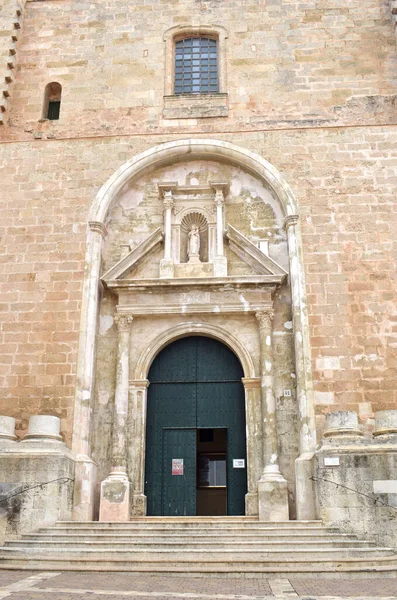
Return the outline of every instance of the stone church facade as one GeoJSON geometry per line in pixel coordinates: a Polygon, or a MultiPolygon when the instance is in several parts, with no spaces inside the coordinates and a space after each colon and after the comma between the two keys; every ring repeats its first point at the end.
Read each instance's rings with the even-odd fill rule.
{"type": "Polygon", "coordinates": [[[0,13],[1,122],[1,326],[0,493],[5,500],[3,515],[9,535],[60,519],[119,521],[150,514],[246,514],[264,521],[320,519],[351,532],[376,535],[381,543],[397,543],[389,524],[397,501],[396,158],[397,49],[395,31],[396,0],[286,2],[195,0],[87,4],[57,0],[3,0],[0,13]],[[234,503],[212,505],[203,482],[210,465],[221,473],[227,497],[240,490],[234,503]],[[197,419],[185,408],[190,393],[197,419]],[[151,499],[157,495],[165,500],[158,509],[151,499]],[[171,501],[170,485],[179,485],[171,501]],[[227,368],[236,360],[235,376],[227,368]]]}

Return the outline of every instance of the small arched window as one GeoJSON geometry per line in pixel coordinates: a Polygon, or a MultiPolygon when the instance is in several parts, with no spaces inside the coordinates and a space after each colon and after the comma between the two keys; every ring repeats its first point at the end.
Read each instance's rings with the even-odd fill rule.
{"type": "Polygon", "coordinates": [[[43,118],[51,120],[58,120],[60,116],[61,97],[62,91],[62,86],[56,82],[52,82],[46,85],[45,92],[44,107],[43,114],[43,118]]]}
{"type": "Polygon", "coordinates": [[[186,37],[175,42],[175,68],[174,95],[187,94],[205,94],[218,93],[219,89],[218,62],[218,43],[216,39],[208,37],[186,37]]]}

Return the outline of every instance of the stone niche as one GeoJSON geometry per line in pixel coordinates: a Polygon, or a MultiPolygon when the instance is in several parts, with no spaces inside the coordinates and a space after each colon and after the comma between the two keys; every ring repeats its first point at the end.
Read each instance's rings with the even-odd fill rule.
{"type": "MultiPolygon", "coordinates": [[[[259,179],[237,167],[210,161],[195,160],[178,163],[154,170],[125,185],[113,206],[107,225],[107,235],[103,246],[102,290],[96,356],[93,457],[98,466],[98,486],[111,473],[113,478],[126,477],[124,498],[131,496],[131,514],[144,514],[143,484],[144,444],[144,414],[139,414],[137,406],[146,393],[145,388],[149,366],[144,360],[159,338],[172,341],[172,331],[195,332],[201,327],[204,331],[222,331],[244,349],[252,366],[250,378],[260,382],[260,339],[256,315],[265,309],[273,312],[274,388],[277,406],[278,441],[281,471],[287,481],[290,517],[295,515],[294,480],[294,462],[298,453],[297,416],[290,288],[287,281],[288,271],[287,237],[280,205],[270,189],[259,179]],[[120,364],[120,320],[124,317],[131,318],[130,325],[128,378],[129,396],[126,421],[115,416],[121,384],[116,378],[120,364]],[[122,423],[125,433],[125,468],[122,474],[112,458],[121,436],[115,430],[115,422],[122,423]]],[[[260,410],[250,428],[254,432],[248,449],[249,473],[247,514],[258,514],[258,483],[264,468],[262,452],[262,421],[260,410]]],[[[255,390],[245,392],[250,396],[260,393],[260,386],[255,390]]]]}

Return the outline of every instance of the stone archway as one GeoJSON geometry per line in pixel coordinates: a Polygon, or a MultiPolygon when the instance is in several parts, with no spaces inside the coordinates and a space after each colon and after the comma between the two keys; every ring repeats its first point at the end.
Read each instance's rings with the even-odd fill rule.
{"type": "Polygon", "coordinates": [[[146,514],[146,498],[144,494],[144,476],[146,432],[146,412],[148,380],[148,376],[151,365],[162,349],[177,340],[191,335],[209,337],[221,342],[235,354],[241,364],[244,375],[242,382],[244,386],[247,430],[247,458],[248,492],[246,496],[246,514],[256,514],[257,508],[257,480],[256,473],[258,469],[256,463],[261,453],[261,448],[257,446],[261,444],[256,431],[256,407],[260,402],[260,379],[256,373],[252,358],[247,349],[235,336],[222,327],[203,322],[197,323],[192,322],[181,324],[171,328],[161,335],[149,341],[145,350],[138,359],[134,374],[134,379],[130,381],[129,392],[131,412],[135,415],[135,428],[133,432],[133,448],[131,453],[132,479],[136,483],[136,487],[132,491],[133,512],[135,516],[146,514]]]}
{"type": "Polygon", "coordinates": [[[299,456],[296,462],[297,519],[312,519],[315,515],[313,488],[311,480],[311,461],[316,443],[309,335],[302,247],[297,205],[292,190],[274,166],[258,155],[228,142],[208,139],[188,139],[170,142],[156,146],[138,155],[120,167],[100,189],[90,211],[87,237],[86,266],[82,303],[73,433],[73,450],[76,458],[74,518],[78,520],[91,520],[93,515],[95,476],[95,465],[91,458],[91,447],[92,397],[94,373],[95,342],[98,310],[101,252],[103,241],[106,236],[106,219],[120,191],[127,181],[135,178],[149,168],[178,162],[186,159],[205,158],[240,166],[261,179],[272,188],[284,215],[288,238],[288,247],[293,313],[294,341],[296,368],[299,421],[299,456]]]}

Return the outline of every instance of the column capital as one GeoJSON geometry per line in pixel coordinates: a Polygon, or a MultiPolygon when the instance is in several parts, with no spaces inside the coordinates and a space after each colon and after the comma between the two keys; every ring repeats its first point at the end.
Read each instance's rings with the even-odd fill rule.
{"type": "Polygon", "coordinates": [[[297,215],[289,215],[285,217],[284,222],[285,229],[288,230],[290,226],[294,226],[298,223],[299,219],[299,216],[297,215]]]}
{"type": "Polygon", "coordinates": [[[274,316],[274,312],[273,310],[269,310],[267,311],[259,311],[255,313],[255,316],[259,324],[260,329],[264,328],[271,329],[274,316]]]}
{"type": "Polygon", "coordinates": [[[105,238],[107,234],[107,229],[103,222],[97,221],[90,221],[89,224],[89,229],[93,232],[100,233],[103,238],[105,238]]]}
{"type": "Polygon", "coordinates": [[[163,205],[165,210],[170,209],[171,211],[174,206],[174,202],[172,194],[172,191],[168,191],[164,193],[163,205]]]}
{"type": "Polygon", "coordinates": [[[133,321],[133,316],[131,315],[115,315],[114,320],[114,321],[118,328],[119,332],[125,331],[129,331],[132,323],[133,321]]]}
{"type": "Polygon", "coordinates": [[[130,391],[133,389],[144,389],[148,388],[150,382],[146,379],[141,379],[143,380],[129,380],[129,387],[130,391]]]}
{"type": "Polygon", "coordinates": [[[253,378],[242,378],[242,382],[244,386],[245,389],[261,389],[262,379],[261,377],[255,377],[253,378]]]}

